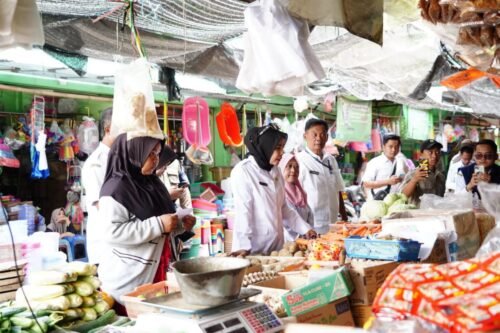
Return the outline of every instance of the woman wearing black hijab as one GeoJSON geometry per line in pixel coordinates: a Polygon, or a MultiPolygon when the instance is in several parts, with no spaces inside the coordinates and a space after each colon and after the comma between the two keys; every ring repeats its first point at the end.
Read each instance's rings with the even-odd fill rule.
{"type": "Polygon", "coordinates": [[[316,235],[309,224],[302,219],[298,213],[286,204],[284,180],[277,166],[283,156],[287,135],[279,130],[274,124],[268,126],[252,128],[247,134],[244,141],[249,153],[248,158],[242,161],[235,166],[231,174],[231,182],[235,207],[235,218],[233,244],[234,255],[245,255],[251,253],[269,254],[270,252],[280,250],[284,244],[284,220],[288,224],[287,228],[300,234],[312,237],[316,235]]]}
{"type": "Polygon", "coordinates": [[[116,139],[111,148],[108,159],[108,165],[99,203],[99,217],[102,235],[106,245],[106,252],[99,266],[99,276],[102,283],[102,288],[119,302],[122,295],[134,290],[138,286],[158,280],[164,280],[168,263],[169,243],[166,239],[169,234],[175,232],[183,233],[185,228],[177,227],[177,218],[175,206],[169,198],[168,191],[154,172],[157,169],[165,141],[150,137],[138,137],[127,140],[127,134],[121,134],[116,139]]]}

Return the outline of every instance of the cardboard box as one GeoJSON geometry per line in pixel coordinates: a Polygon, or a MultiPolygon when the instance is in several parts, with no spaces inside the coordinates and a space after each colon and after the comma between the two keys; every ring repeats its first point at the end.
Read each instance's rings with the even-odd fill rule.
{"type": "Polygon", "coordinates": [[[383,231],[396,235],[401,232],[405,232],[412,231],[416,233],[424,234],[427,232],[432,232],[436,234],[447,232],[454,232],[456,240],[448,244],[448,248],[449,256],[451,261],[468,259],[474,257],[481,244],[479,230],[473,210],[409,210],[409,211],[394,213],[388,218],[383,220],[383,231]]]}
{"type": "Polygon", "coordinates": [[[438,237],[435,242],[433,248],[429,257],[422,261],[420,262],[424,263],[439,264],[443,264],[448,262],[447,249],[447,243],[446,239],[442,236],[438,236],[438,237]]]}
{"type": "Polygon", "coordinates": [[[280,317],[286,317],[286,311],[282,300],[282,296],[288,293],[292,289],[304,286],[309,282],[306,274],[289,274],[285,275],[279,275],[272,279],[260,282],[248,287],[261,290],[261,294],[251,298],[250,300],[256,302],[264,303],[269,306],[274,313],[280,317]]]}
{"type": "Polygon", "coordinates": [[[342,298],[340,299],[322,306],[306,313],[302,314],[296,316],[298,323],[306,323],[326,325],[347,326],[354,327],[354,322],[348,298],[342,298]]]}
{"type": "Polygon", "coordinates": [[[481,243],[482,243],[488,234],[496,225],[495,218],[492,216],[486,213],[475,213],[476,221],[478,225],[480,235],[480,239],[481,243]]]}
{"type": "Polygon", "coordinates": [[[342,298],[350,295],[353,289],[353,285],[346,267],[342,267],[332,271],[332,274],[326,277],[302,287],[296,288],[281,297],[286,311],[289,316],[298,315],[305,313],[342,298]]]}
{"type": "Polygon", "coordinates": [[[375,298],[377,291],[391,272],[399,265],[397,262],[381,261],[352,260],[349,266],[349,273],[354,286],[354,290],[349,298],[352,305],[371,305],[375,298]]]}
{"type": "Polygon", "coordinates": [[[233,230],[227,229],[225,229],[224,232],[224,252],[229,254],[230,253],[232,252],[233,232],[233,230]]]}
{"type": "Polygon", "coordinates": [[[351,310],[354,321],[356,327],[358,327],[362,328],[372,315],[372,310],[371,306],[365,305],[353,305],[352,307],[351,305],[351,310]]]}

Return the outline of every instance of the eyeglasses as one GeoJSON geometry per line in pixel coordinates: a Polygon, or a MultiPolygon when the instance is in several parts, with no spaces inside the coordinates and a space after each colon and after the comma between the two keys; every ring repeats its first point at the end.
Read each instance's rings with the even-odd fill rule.
{"type": "Polygon", "coordinates": [[[476,160],[483,160],[481,159],[490,160],[494,160],[495,158],[495,154],[489,153],[484,154],[482,153],[477,153],[473,155],[476,160]]]}

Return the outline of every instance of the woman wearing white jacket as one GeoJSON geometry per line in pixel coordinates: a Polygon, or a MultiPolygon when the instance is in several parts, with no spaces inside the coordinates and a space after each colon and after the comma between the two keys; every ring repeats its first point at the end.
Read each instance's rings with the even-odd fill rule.
{"type": "Polygon", "coordinates": [[[171,233],[181,232],[194,226],[193,217],[184,217],[182,227],[178,228],[176,210],[166,188],[154,172],[158,166],[161,152],[164,148],[164,141],[147,136],[128,139],[126,134],[122,134],[117,137],[110,150],[107,170],[99,202],[99,219],[101,236],[106,246],[98,269],[99,277],[102,282],[102,289],[115,298],[118,312],[124,315],[124,309],[119,303],[122,295],[132,291],[138,286],[148,283],[157,282],[165,280],[170,252],[168,238],[171,233]]]}
{"type": "Polygon", "coordinates": [[[297,233],[309,237],[314,237],[316,234],[309,224],[302,219],[298,213],[287,205],[285,198],[285,184],[280,171],[277,166],[283,155],[283,149],[287,139],[287,135],[281,132],[273,125],[250,129],[245,137],[245,144],[249,152],[249,157],[236,165],[231,174],[231,182],[235,207],[235,218],[233,242],[233,255],[246,255],[250,253],[268,254],[273,251],[282,249],[284,243],[284,227],[297,233]]]}

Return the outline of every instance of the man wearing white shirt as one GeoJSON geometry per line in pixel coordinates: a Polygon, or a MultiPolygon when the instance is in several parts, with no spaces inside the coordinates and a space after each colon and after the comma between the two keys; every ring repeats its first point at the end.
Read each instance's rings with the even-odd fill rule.
{"type": "Polygon", "coordinates": [[[386,135],[383,140],[383,153],[368,162],[365,173],[362,180],[363,187],[368,190],[368,199],[373,200],[375,196],[380,195],[381,191],[385,191],[385,193],[395,193],[399,192],[401,183],[406,173],[407,168],[404,161],[396,156],[400,153],[401,142],[400,137],[396,135],[386,135]]]}
{"type": "Polygon", "coordinates": [[[85,202],[88,215],[86,230],[87,252],[90,263],[99,264],[102,251],[103,242],[99,236],[100,232],[98,217],[98,213],[100,193],[105,176],[107,167],[108,155],[112,144],[114,140],[110,133],[112,114],[112,109],[108,108],[101,113],[101,133],[103,133],[103,138],[96,150],[86,160],[82,170],[82,181],[85,192],[85,202]]]}
{"type": "Polygon", "coordinates": [[[306,149],[297,155],[297,160],[300,166],[299,170],[299,180],[301,184],[308,196],[308,204],[314,216],[314,229],[317,233],[324,234],[328,232],[330,224],[338,221],[339,210],[342,219],[347,221],[347,216],[342,195],[345,186],[337,163],[334,157],[323,152],[328,136],[328,125],[324,120],[316,119],[311,119],[306,122],[304,136],[307,145],[306,149]]]}
{"type": "Polygon", "coordinates": [[[460,150],[460,161],[453,163],[451,160],[447,176],[446,183],[446,192],[461,192],[465,190],[465,186],[461,187],[462,188],[457,188],[457,182],[458,172],[460,168],[467,166],[471,163],[474,149],[472,145],[463,145],[460,150]]]}

